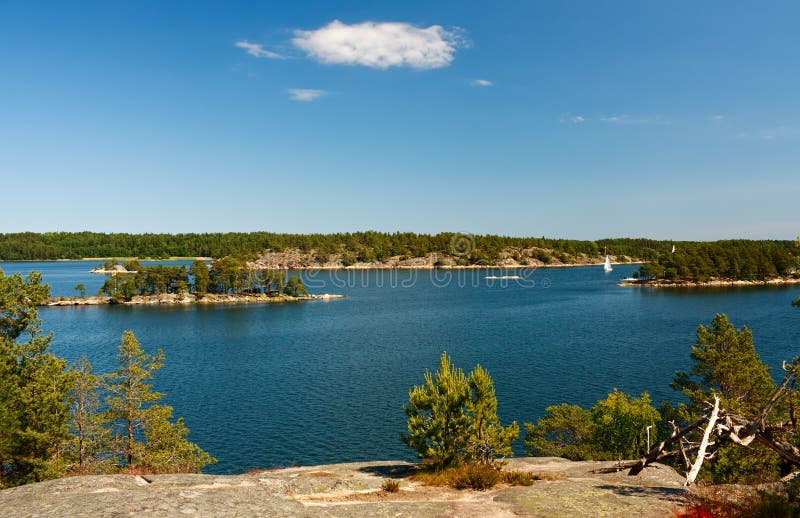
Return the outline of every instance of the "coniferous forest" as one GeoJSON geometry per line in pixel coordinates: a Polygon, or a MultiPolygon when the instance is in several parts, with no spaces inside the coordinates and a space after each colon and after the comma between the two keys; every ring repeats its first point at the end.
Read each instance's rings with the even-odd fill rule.
{"type": "Polygon", "coordinates": [[[344,266],[356,262],[372,263],[385,261],[392,257],[410,258],[425,257],[456,257],[459,265],[498,265],[501,258],[512,258],[520,265],[570,264],[599,258],[607,253],[621,261],[635,261],[644,263],[638,275],[645,279],[656,279],[704,281],[712,278],[742,280],[762,280],[780,276],[796,275],[800,264],[800,247],[797,241],[781,240],[724,240],[709,242],[673,241],[638,238],[618,238],[587,241],[538,237],[520,237],[462,234],[449,232],[432,235],[406,232],[387,233],[368,231],[351,233],[321,234],[284,234],[265,232],[235,233],[142,234],[81,232],[19,233],[0,234],[0,261],[126,257],[142,258],[197,257],[254,259],[266,251],[277,253],[289,250],[312,254],[318,264],[323,264],[336,253],[344,266]]]}

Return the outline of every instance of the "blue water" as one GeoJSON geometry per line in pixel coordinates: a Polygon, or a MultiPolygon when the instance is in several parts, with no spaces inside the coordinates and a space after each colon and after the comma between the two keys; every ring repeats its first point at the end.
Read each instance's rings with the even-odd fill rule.
{"type": "MultiPolygon", "coordinates": [[[[782,359],[792,359],[800,353],[800,310],[790,306],[800,287],[696,290],[691,291],[620,288],[614,282],[632,272],[634,266],[619,266],[608,276],[598,267],[535,270],[520,281],[486,281],[487,272],[344,271],[303,274],[310,291],[347,294],[343,300],[244,306],[136,307],[105,306],[41,308],[44,329],[54,331],[53,352],[73,360],[86,354],[99,372],[112,370],[122,330],[133,330],[146,350],[164,349],[168,360],[154,382],[191,430],[190,438],[220,460],[206,471],[218,473],[241,472],[251,468],[381,459],[413,459],[413,454],[398,438],[406,423],[402,408],[411,385],[422,383],[425,368],[435,369],[443,349],[466,371],[480,362],[494,377],[502,421],[532,421],[542,416],[546,407],[566,401],[589,406],[615,388],[635,394],[648,390],[655,401],[678,398],[667,386],[675,371],[688,369],[697,324],[708,323],[716,312],[725,312],[736,324],[751,327],[761,359],[778,371],[782,359]]],[[[93,293],[104,279],[87,273],[95,264],[82,262],[0,263],[6,273],[36,269],[53,285],[53,296],[74,295],[73,287],[81,281],[93,293]]]]}

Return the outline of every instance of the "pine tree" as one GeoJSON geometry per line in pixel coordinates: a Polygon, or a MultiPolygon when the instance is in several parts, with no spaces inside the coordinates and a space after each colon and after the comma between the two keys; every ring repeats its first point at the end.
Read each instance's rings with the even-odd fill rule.
{"type": "Polygon", "coordinates": [[[409,404],[404,406],[404,411],[409,417],[407,424],[408,434],[402,434],[402,440],[417,452],[421,459],[431,459],[443,466],[457,464],[463,458],[468,436],[467,430],[469,422],[465,407],[469,394],[469,384],[462,369],[453,367],[446,353],[442,353],[439,370],[433,375],[427,369],[424,375],[425,385],[413,387],[409,392],[409,404]]]}
{"type": "Polygon", "coordinates": [[[42,335],[36,306],[49,296],[49,286],[41,284],[41,274],[33,273],[24,278],[19,274],[7,276],[0,269],[0,487],[57,477],[63,470],[62,450],[67,437],[68,406],[66,399],[71,386],[71,379],[66,370],[66,362],[48,353],[52,335],[42,335]]]}
{"type": "MultiPolygon", "coordinates": [[[[671,386],[675,389],[680,390],[691,400],[688,406],[680,405],[677,411],[687,422],[693,421],[706,410],[706,402],[713,399],[712,392],[720,397],[722,407],[729,412],[752,419],[757,416],[776,388],[767,366],[763,364],[754,347],[752,334],[748,328],[736,329],[724,314],[716,314],[710,327],[698,326],[697,339],[691,354],[694,364],[690,372],[678,372],[671,386]]],[[[773,479],[780,471],[778,457],[768,449],[757,445],[747,448],[723,442],[718,447],[714,460],[704,464],[701,476],[716,483],[747,482],[773,479]]],[[[779,420],[785,409],[778,405],[774,413],[779,420]]]]}
{"type": "Polygon", "coordinates": [[[164,396],[153,390],[150,382],[155,372],[163,367],[164,355],[160,348],[154,357],[144,352],[134,334],[127,330],[122,337],[122,343],[119,347],[117,371],[107,375],[106,390],[111,394],[106,400],[107,408],[102,419],[117,436],[116,452],[129,469],[140,468],[155,472],[178,472],[199,471],[203,466],[217,461],[196,445],[185,440],[188,433],[181,418],[174,423],[170,421],[172,410],[170,406],[154,404],[164,396]]]}
{"type": "Polygon", "coordinates": [[[164,396],[152,390],[152,385],[148,382],[153,378],[153,373],[163,367],[164,354],[160,348],[154,357],[143,351],[133,332],[126,330],[123,334],[118,356],[118,370],[107,375],[106,389],[112,394],[106,398],[107,409],[104,415],[104,421],[109,424],[117,437],[118,451],[128,466],[134,466],[141,457],[144,445],[138,438],[147,419],[147,405],[159,400],[164,396]]]}
{"type": "Polygon", "coordinates": [[[413,387],[409,392],[409,403],[403,407],[409,418],[407,424],[408,433],[401,435],[402,440],[418,453],[419,458],[432,460],[437,467],[457,465],[463,462],[493,463],[497,456],[512,456],[511,444],[519,435],[519,428],[516,422],[504,428],[497,417],[497,401],[492,380],[487,371],[478,365],[467,377],[460,368],[452,365],[446,353],[442,353],[440,367],[435,374],[425,371],[425,384],[413,387]]]}
{"type": "Polygon", "coordinates": [[[724,314],[716,314],[710,327],[699,326],[697,332],[697,340],[690,353],[694,363],[690,373],[678,372],[671,385],[674,389],[681,390],[690,400],[693,407],[701,412],[705,407],[705,402],[712,400],[712,390],[720,396],[723,407],[730,412],[754,419],[776,388],[767,366],[763,364],[755,349],[751,331],[746,327],[737,330],[724,314]]]}
{"type": "Polygon", "coordinates": [[[110,447],[110,439],[108,430],[101,425],[100,404],[100,393],[103,383],[103,376],[93,374],[92,366],[86,357],[82,357],[73,367],[71,371],[73,378],[73,388],[71,394],[71,411],[70,430],[71,434],[68,450],[73,465],[72,470],[81,474],[107,471],[111,468],[103,469],[109,462],[103,455],[110,447]]]}
{"type": "Polygon", "coordinates": [[[204,293],[209,290],[210,280],[210,276],[208,267],[206,263],[196,259],[191,266],[189,272],[194,278],[194,291],[197,293],[204,293]]]}
{"type": "Polygon", "coordinates": [[[470,397],[465,405],[471,421],[468,443],[467,460],[483,463],[493,463],[495,458],[503,456],[513,456],[511,445],[519,435],[519,427],[515,420],[507,427],[502,426],[497,415],[497,401],[493,381],[488,372],[478,364],[469,375],[470,397]]]}

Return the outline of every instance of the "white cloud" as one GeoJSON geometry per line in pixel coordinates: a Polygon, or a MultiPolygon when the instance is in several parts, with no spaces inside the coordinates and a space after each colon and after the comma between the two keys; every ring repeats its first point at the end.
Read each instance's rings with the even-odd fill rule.
{"type": "Polygon", "coordinates": [[[725,117],[722,115],[713,115],[712,117],[711,115],[711,120],[718,121],[720,121],[724,119],[725,117]]]}
{"type": "Polygon", "coordinates": [[[788,138],[794,138],[800,135],[800,131],[786,126],[779,126],[771,128],[763,129],[759,130],[742,132],[737,135],[737,138],[742,139],[764,140],[767,141],[788,138]]]}
{"type": "Polygon", "coordinates": [[[493,86],[493,82],[490,81],[485,79],[474,79],[469,81],[472,86],[481,87],[488,87],[493,86]]]}
{"type": "Polygon", "coordinates": [[[322,63],[331,64],[359,65],[381,69],[385,69],[395,66],[404,66],[420,69],[430,69],[448,66],[454,60],[454,54],[458,47],[464,46],[464,41],[458,29],[449,31],[438,25],[425,28],[416,27],[407,23],[391,22],[378,23],[369,21],[350,25],[335,20],[323,27],[313,31],[295,30],[292,42],[296,47],[306,52],[308,56],[322,63]]]}
{"type": "Polygon", "coordinates": [[[560,122],[563,124],[567,123],[576,124],[580,124],[585,122],[586,118],[582,115],[570,115],[568,114],[560,117],[560,122]]]}
{"type": "Polygon", "coordinates": [[[284,56],[272,51],[266,49],[260,44],[250,43],[243,40],[235,43],[236,47],[244,49],[248,54],[257,58],[284,59],[286,58],[284,56]]]}
{"type": "Polygon", "coordinates": [[[599,120],[604,122],[608,122],[617,124],[634,125],[669,125],[673,122],[660,116],[638,116],[634,117],[628,115],[622,114],[620,115],[613,115],[605,117],[601,117],[599,120]]]}
{"type": "Polygon", "coordinates": [[[291,100],[305,102],[310,102],[316,100],[322,96],[327,94],[327,92],[323,90],[315,89],[288,89],[287,91],[291,100]]]}

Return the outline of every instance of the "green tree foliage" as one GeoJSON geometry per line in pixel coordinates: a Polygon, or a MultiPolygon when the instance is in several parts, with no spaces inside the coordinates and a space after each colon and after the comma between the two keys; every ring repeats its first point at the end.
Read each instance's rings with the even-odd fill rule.
{"type": "Polygon", "coordinates": [[[574,460],[596,459],[594,448],[594,426],[592,419],[591,412],[577,405],[562,404],[546,408],[546,415],[535,424],[525,423],[526,435],[524,442],[527,454],[535,456],[548,456],[561,457],[574,460]]]}
{"type": "Polygon", "coordinates": [[[210,272],[211,282],[211,287],[210,291],[216,293],[237,293],[242,291],[247,287],[248,281],[249,273],[244,267],[244,262],[237,258],[231,256],[227,256],[213,261],[210,272]]]}
{"type": "Polygon", "coordinates": [[[235,294],[252,293],[284,293],[294,296],[308,295],[300,277],[291,277],[286,284],[284,270],[258,270],[250,266],[245,260],[231,256],[227,256],[213,261],[210,268],[202,261],[194,261],[188,270],[185,266],[163,265],[145,266],[136,261],[129,261],[124,264],[127,271],[113,274],[107,279],[99,291],[118,300],[128,300],[137,295],[184,294],[190,291],[190,274],[194,280],[192,288],[195,293],[231,293],[235,294]]]}
{"type": "Polygon", "coordinates": [[[647,450],[647,433],[650,426],[651,442],[655,441],[659,432],[658,426],[662,415],[652,406],[648,393],[643,393],[640,398],[634,398],[615,389],[606,399],[598,401],[591,409],[587,410],[575,405],[564,404],[548,407],[545,416],[535,424],[525,422],[526,434],[524,442],[528,454],[538,456],[557,456],[576,460],[599,459],[628,459],[641,457],[647,450]]]}
{"type": "Polygon", "coordinates": [[[496,263],[503,253],[509,253],[523,263],[530,259],[537,259],[547,264],[556,258],[565,263],[573,262],[580,256],[598,259],[601,250],[624,261],[624,256],[647,261],[640,272],[643,278],[705,280],[711,277],[735,279],[760,279],[789,274],[800,266],[800,252],[794,241],[763,241],[734,240],[710,242],[677,242],[646,239],[604,239],[596,241],[585,241],[532,237],[523,238],[489,235],[469,236],[468,250],[453,251],[453,244],[465,236],[447,232],[434,235],[409,233],[384,233],[369,231],[353,233],[321,234],[278,234],[265,232],[194,234],[106,234],[86,232],[74,233],[22,233],[0,234],[0,260],[28,260],[71,259],[87,257],[156,257],[179,256],[251,258],[267,250],[278,252],[291,249],[312,253],[323,262],[336,253],[345,266],[361,261],[381,261],[393,256],[408,257],[424,257],[432,253],[442,257],[455,255],[456,262],[462,265],[496,263]],[[676,254],[670,253],[673,243],[677,248],[676,254]]]}
{"type": "Polygon", "coordinates": [[[142,468],[154,471],[199,471],[204,465],[216,461],[194,444],[184,439],[188,433],[181,418],[175,423],[168,421],[172,414],[172,407],[154,404],[164,396],[153,390],[150,381],[156,371],[163,367],[164,354],[160,349],[154,357],[145,353],[133,333],[127,330],[123,335],[118,357],[118,369],[107,376],[106,389],[110,394],[106,401],[107,409],[103,415],[103,420],[117,436],[116,452],[128,468],[142,468]]]}
{"type": "Polygon", "coordinates": [[[119,347],[118,362],[118,370],[107,375],[107,389],[110,393],[106,400],[107,409],[104,414],[104,421],[112,426],[119,444],[119,452],[129,466],[134,466],[142,456],[144,445],[137,439],[147,420],[147,406],[163,398],[161,393],[153,391],[150,382],[154,372],[163,367],[164,353],[159,349],[155,357],[144,352],[134,334],[126,330],[122,337],[122,343],[119,347]]]}
{"type": "Polygon", "coordinates": [[[291,276],[288,280],[284,289],[284,293],[288,295],[295,297],[309,295],[303,283],[301,278],[297,276],[291,276]]]}
{"type": "Polygon", "coordinates": [[[0,488],[57,477],[67,473],[93,473],[114,471],[120,462],[129,468],[137,466],[150,471],[195,471],[216,460],[186,439],[188,432],[181,418],[171,422],[172,408],[153,404],[162,397],[149,384],[153,372],[161,367],[164,355],[160,352],[153,358],[144,353],[132,333],[125,332],[120,350],[118,370],[108,376],[108,383],[100,376],[94,374],[88,361],[84,357],[71,369],[67,369],[66,361],[47,352],[53,335],[42,335],[36,307],[49,296],[49,287],[42,284],[40,274],[6,276],[0,269],[0,488]],[[100,411],[100,393],[106,389],[110,393],[105,411],[100,411]]]}
{"type": "Polygon", "coordinates": [[[460,368],[453,366],[447,354],[442,353],[439,370],[433,374],[428,371],[424,373],[425,384],[413,387],[409,392],[409,401],[403,411],[408,415],[407,434],[402,434],[402,440],[416,452],[420,458],[429,460],[439,467],[458,465],[464,462],[493,462],[497,455],[511,455],[511,443],[518,437],[519,429],[515,422],[505,428],[501,425],[496,413],[497,404],[492,381],[487,372],[479,366],[467,377],[460,368]]]}
{"type": "Polygon", "coordinates": [[[510,445],[519,435],[519,425],[514,421],[507,427],[502,426],[497,415],[497,401],[493,381],[488,372],[478,364],[468,376],[470,393],[466,405],[466,411],[470,418],[469,436],[467,446],[466,459],[471,462],[492,463],[496,457],[510,457],[514,455],[510,445]]]}
{"type": "Polygon", "coordinates": [[[19,274],[7,276],[0,269],[0,487],[47,479],[58,475],[62,468],[62,449],[67,437],[68,406],[66,399],[71,386],[71,379],[66,369],[66,362],[48,353],[52,335],[42,335],[36,306],[49,296],[49,287],[41,283],[41,274],[33,273],[24,278],[19,274]]]}
{"type": "Polygon", "coordinates": [[[75,290],[79,292],[81,298],[85,298],[86,294],[86,289],[84,285],[85,284],[79,283],[74,288],[75,290]]]}
{"type": "Polygon", "coordinates": [[[660,413],[652,407],[650,398],[647,393],[643,393],[640,398],[633,398],[615,389],[607,398],[598,402],[592,409],[592,420],[595,425],[595,443],[604,450],[619,458],[633,458],[641,456],[647,452],[647,435],[649,426],[653,439],[658,435],[657,426],[661,419],[660,413]]]}
{"type": "Polygon", "coordinates": [[[796,270],[800,256],[792,241],[770,241],[728,240],[723,241],[700,243],[685,242],[676,244],[676,252],[661,250],[655,251],[652,257],[639,270],[640,277],[644,279],[654,279],[706,281],[712,278],[732,280],[764,280],[780,276],[790,275],[796,270]]]}
{"type": "Polygon", "coordinates": [[[462,460],[467,443],[468,435],[467,430],[469,422],[465,407],[469,393],[469,385],[463,370],[452,365],[448,356],[444,352],[440,361],[440,368],[433,374],[426,370],[424,376],[425,384],[413,387],[409,392],[409,404],[404,406],[404,411],[409,417],[407,424],[408,434],[403,434],[402,439],[410,447],[415,450],[421,459],[431,459],[444,466],[456,464],[462,460]]]}
{"type": "Polygon", "coordinates": [[[100,414],[100,400],[99,393],[103,385],[103,377],[94,373],[91,365],[86,357],[82,357],[71,369],[73,380],[73,388],[71,394],[70,430],[71,434],[67,448],[67,455],[70,462],[70,471],[80,474],[103,472],[111,470],[111,464],[104,454],[110,447],[110,439],[108,430],[101,425],[100,414]]]}
{"type": "MultiPolygon", "coordinates": [[[[767,366],[763,364],[754,347],[752,333],[745,327],[737,330],[724,314],[716,314],[710,327],[698,326],[697,340],[692,349],[693,366],[690,372],[678,372],[671,386],[683,392],[689,400],[688,406],[680,406],[674,414],[683,422],[691,422],[706,409],[706,402],[713,400],[713,393],[720,397],[722,407],[728,411],[752,419],[758,415],[775,390],[776,386],[767,366]]],[[[719,444],[715,458],[704,464],[701,478],[718,483],[759,481],[771,480],[779,474],[780,461],[774,453],[756,444],[744,449],[736,444],[719,444]]],[[[778,407],[774,413],[775,419],[780,420],[785,416],[785,410],[778,407]]]]}
{"type": "Polygon", "coordinates": [[[691,357],[694,362],[690,372],[678,372],[671,385],[674,389],[682,391],[690,400],[692,408],[702,412],[706,402],[713,400],[712,391],[720,396],[722,407],[729,411],[750,418],[757,416],[763,406],[770,397],[776,388],[767,366],[763,364],[754,347],[752,332],[746,327],[737,330],[724,314],[716,314],[709,328],[700,324],[697,331],[697,341],[692,347],[691,357]]]}
{"type": "Polygon", "coordinates": [[[206,465],[216,463],[215,459],[197,445],[186,440],[189,430],[185,427],[183,417],[172,422],[172,407],[163,405],[153,405],[148,410],[147,422],[144,428],[145,444],[139,466],[149,471],[157,473],[197,473],[206,465]]]}
{"type": "Polygon", "coordinates": [[[271,293],[279,293],[283,291],[285,282],[285,275],[283,271],[273,270],[260,270],[256,277],[256,283],[263,289],[264,293],[270,294],[271,293]]]}
{"type": "Polygon", "coordinates": [[[208,292],[211,281],[207,264],[203,261],[195,260],[192,264],[189,271],[194,280],[194,291],[197,293],[204,293],[208,292]]]}

